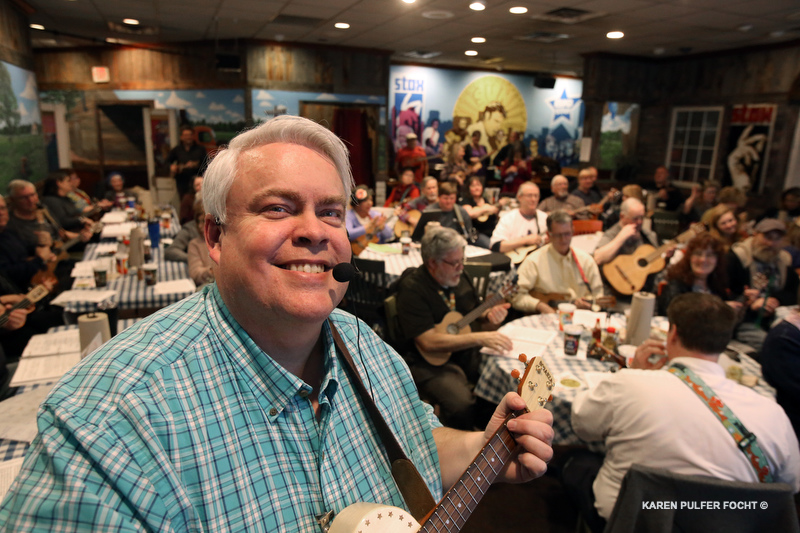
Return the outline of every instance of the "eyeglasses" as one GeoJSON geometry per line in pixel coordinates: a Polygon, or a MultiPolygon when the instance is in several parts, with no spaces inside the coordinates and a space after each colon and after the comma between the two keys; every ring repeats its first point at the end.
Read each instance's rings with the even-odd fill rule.
{"type": "Polygon", "coordinates": [[[440,261],[450,266],[455,269],[462,268],[464,267],[465,263],[463,259],[459,261],[449,261],[445,259],[441,259],[440,261]]]}
{"type": "Polygon", "coordinates": [[[559,239],[565,239],[570,238],[573,236],[573,232],[565,232],[563,233],[550,233],[550,236],[552,240],[559,239]]]}

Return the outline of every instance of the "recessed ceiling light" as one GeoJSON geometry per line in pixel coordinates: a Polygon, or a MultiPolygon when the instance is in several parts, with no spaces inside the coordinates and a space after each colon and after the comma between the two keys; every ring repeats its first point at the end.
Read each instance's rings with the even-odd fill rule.
{"type": "Polygon", "coordinates": [[[403,2],[406,2],[404,3],[410,4],[415,3],[416,0],[403,0],[403,2]]]}
{"type": "Polygon", "coordinates": [[[513,7],[509,9],[509,12],[513,14],[523,14],[527,13],[528,9],[525,7],[519,6],[517,7],[513,7]]]}
{"type": "Polygon", "coordinates": [[[620,31],[612,31],[607,33],[606,37],[610,39],[620,39],[624,37],[624,33],[620,31]]]}
{"type": "Polygon", "coordinates": [[[42,25],[33,23],[28,26],[32,29],[39,30],[45,30],[45,27],[42,25]]]}
{"type": "Polygon", "coordinates": [[[752,30],[753,30],[754,26],[751,24],[741,24],[737,29],[738,31],[743,32],[748,32],[752,30]]]}
{"type": "Polygon", "coordinates": [[[474,2],[469,5],[470,9],[476,11],[481,11],[485,10],[486,6],[484,1],[480,0],[474,2]]]}
{"type": "Polygon", "coordinates": [[[486,41],[486,39],[482,37],[473,37],[471,40],[471,42],[478,44],[487,42],[486,41]]]}
{"type": "Polygon", "coordinates": [[[465,55],[470,56],[477,56],[478,54],[478,52],[474,50],[467,50],[466,52],[465,50],[465,55]]]}
{"type": "Polygon", "coordinates": [[[342,22],[338,22],[334,24],[335,28],[340,29],[348,29],[350,28],[350,24],[342,22]]]}
{"type": "Polygon", "coordinates": [[[770,32],[769,36],[773,38],[778,38],[784,36],[786,32],[783,30],[777,30],[770,32]]]}
{"type": "Polygon", "coordinates": [[[124,24],[133,25],[139,25],[139,20],[131,18],[127,18],[123,19],[123,21],[124,24]]]}
{"type": "Polygon", "coordinates": [[[655,55],[661,55],[665,54],[666,50],[664,47],[656,47],[658,48],[654,48],[653,53],[655,55]]]}
{"type": "Polygon", "coordinates": [[[450,11],[444,10],[430,10],[422,12],[422,17],[427,19],[434,20],[443,20],[453,18],[454,14],[450,11]]]}

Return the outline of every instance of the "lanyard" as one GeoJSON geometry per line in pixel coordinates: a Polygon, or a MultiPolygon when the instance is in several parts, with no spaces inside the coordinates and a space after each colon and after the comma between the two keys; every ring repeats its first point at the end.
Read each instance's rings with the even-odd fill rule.
{"type": "Polygon", "coordinates": [[[757,441],[757,437],[749,431],[730,409],[722,401],[706,383],[689,368],[680,363],[672,363],[668,371],[675,375],[691,389],[707,406],[722,424],[735,441],[737,446],[747,458],[761,482],[773,482],[774,480],[765,456],[757,441]]]}
{"type": "Polygon", "coordinates": [[[445,303],[449,307],[450,311],[455,311],[456,305],[455,295],[453,291],[449,291],[449,298],[444,294],[446,293],[442,290],[437,291],[445,303]]]}

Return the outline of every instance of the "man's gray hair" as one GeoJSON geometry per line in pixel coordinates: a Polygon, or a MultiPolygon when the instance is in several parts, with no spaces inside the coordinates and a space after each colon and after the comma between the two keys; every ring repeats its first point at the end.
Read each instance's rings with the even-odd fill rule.
{"type": "Polygon", "coordinates": [[[19,191],[27,187],[31,186],[35,187],[33,183],[27,180],[21,179],[14,179],[8,183],[7,188],[9,200],[13,200],[13,199],[19,191]]]}
{"type": "Polygon", "coordinates": [[[526,181],[521,184],[517,192],[516,197],[519,198],[522,193],[524,188],[534,188],[538,191],[540,191],[538,185],[533,182],[529,181],[526,181]]]}
{"type": "Polygon", "coordinates": [[[564,210],[559,210],[552,211],[547,217],[546,222],[547,230],[552,231],[553,224],[572,224],[572,217],[564,210]]]}
{"type": "Polygon", "coordinates": [[[440,260],[455,249],[462,249],[466,247],[467,243],[463,236],[453,229],[445,227],[440,227],[426,231],[421,241],[421,253],[423,264],[427,264],[429,259],[436,260],[440,260]]]}
{"type": "MultiPolygon", "coordinates": [[[[422,188],[426,187],[429,181],[433,181],[438,183],[438,179],[432,176],[426,176],[422,181],[422,188]]],[[[437,189],[438,191],[438,187],[437,185],[437,189]]]]}
{"type": "Polygon", "coordinates": [[[644,207],[644,205],[638,198],[630,197],[623,201],[620,207],[620,211],[621,215],[627,216],[629,214],[631,207],[636,206],[640,206],[644,207]]]}
{"type": "Polygon", "coordinates": [[[558,181],[562,180],[568,183],[568,180],[564,175],[558,174],[551,179],[551,188],[554,187],[557,182],[558,181]]]}
{"type": "Polygon", "coordinates": [[[240,155],[247,150],[275,143],[295,144],[311,149],[330,161],[335,167],[344,187],[345,199],[349,198],[354,185],[347,147],[333,132],[311,120],[293,115],[284,115],[274,118],[236,136],[227,147],[218,152],[205,171],[202,195],[206,212],[221,224],[227,223],[226,200],[237,174],[240,155]]]}

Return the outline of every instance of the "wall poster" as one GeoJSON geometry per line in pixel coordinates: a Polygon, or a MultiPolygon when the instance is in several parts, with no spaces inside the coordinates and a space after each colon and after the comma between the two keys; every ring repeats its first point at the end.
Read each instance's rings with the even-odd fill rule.
{"type": "Polygon", "coordinates": [[[762,192],[768,164],[769,153],[777,110],[777,104],[744,104],[732,106],[732,110],[728,137],[726,166],[723,185],[733,185],[745,191],[762,192]]]}

